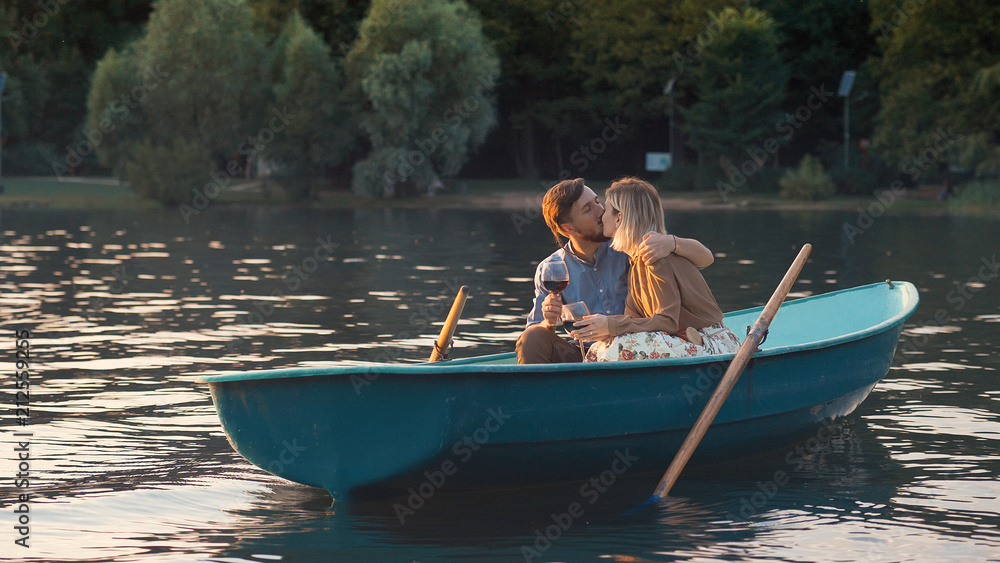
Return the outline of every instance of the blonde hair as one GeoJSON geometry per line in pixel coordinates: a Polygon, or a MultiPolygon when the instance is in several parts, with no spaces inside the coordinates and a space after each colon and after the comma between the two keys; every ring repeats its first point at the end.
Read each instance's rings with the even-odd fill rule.
{"type": "Polygon", "coordinates": [[[606,193],[606,204],[622,215],[622,221],[615,233],[610,244],[612,248],[631,255],[641,243],[645,234],[651,231],[666,235],[663,208],[656,189],[646,181],[633,177],[625,177],[614,182],[606,193]]]}

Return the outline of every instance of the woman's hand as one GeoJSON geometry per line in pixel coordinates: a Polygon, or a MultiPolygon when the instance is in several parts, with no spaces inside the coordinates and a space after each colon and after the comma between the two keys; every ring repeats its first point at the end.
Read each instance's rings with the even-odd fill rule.
{"type": "Polygon", "coordinates": [[[570,334],[575,338],[583,342],[594,342],[607,340],[615,336],[608,331],[608,317],[604,315],[596,314],[586,316],[581,320],[575,322],[574,326],[575,330],[570,334]]]}

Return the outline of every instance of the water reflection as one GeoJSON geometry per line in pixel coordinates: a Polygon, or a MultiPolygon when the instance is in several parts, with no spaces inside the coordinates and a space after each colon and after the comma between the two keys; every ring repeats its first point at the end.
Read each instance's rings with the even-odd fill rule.
{"type": "MultiPolygon", "coordinates": [[[[486,494],[437,496],[403,525],[386,500],[331,509],[325,492],[284,482],[245,463],[226,442],[206,389],[191,382],[200,374],[376,361],[423,362],[459,284],[472,287],[453,353],[459,357],[508,351],[523,326],[535,263],[552,249],[543,221],[517,226],[505,211],[268,209],[219,206],[207,209],[188,225],[170,212],[4,212],[0,248],[0,327],[30,331],[37,358],[32,386],[31,426],[37,471],[37,560],[105,559],[159,561],[237,558],[250,561],[346,558],[360,560],[513,560],[579,495],[579,487],[486,494]]],[[[633,520],[616,520],[619,513],[644,499],[657,475],[626,478],[535,560],[691,560],[984,559],[1000,547],[996,529],[1000,392],[996,391],[1000,318],[993,279],[973,279],[994,251],[968,242],[1000,240],[998,222],[983,218],[884,217],[852,242],[842,232],[852,214],[747,211],[668,212],[670,229],[704,241],[718,257],[705,274],[724,310],[762,305],[804,241],[815,247],[794,295],[804,296],[891,278],[915,282],[923,304],[904,330],[904,342],[889,375],[833,438],[722,467],[686,474],[669,500],[633,520]],[[788,480],[768,494],[779,470],[788,480]]],[[[0,473],[12,474],[5,455],[0,473]]]]}

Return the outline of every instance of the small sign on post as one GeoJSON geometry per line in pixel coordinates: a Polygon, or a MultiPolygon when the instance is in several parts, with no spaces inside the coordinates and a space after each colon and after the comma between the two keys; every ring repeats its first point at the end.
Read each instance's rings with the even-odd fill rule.
{"type": "Polygon", "coordinates": [[[668,152],[664,153],[658,152],[646,152],[646,171],[662,172],[667,170],[671,167],[672,161],[672,154],[668,152]]]}

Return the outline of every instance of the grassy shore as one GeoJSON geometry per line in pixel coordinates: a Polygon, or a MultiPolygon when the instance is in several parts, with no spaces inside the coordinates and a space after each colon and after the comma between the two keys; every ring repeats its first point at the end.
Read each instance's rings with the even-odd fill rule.
{"type": "MultiPolygon", "coordinates": [[[[458,179],[450,189],[439,193],[434,197],[418,197],[387,200],[358,196],[347,190],[325,191],[307,205],[322,208],[380,208],[384,207],[421,208],[484,209],[537,212],[545,190],[556,182],[551,181],[504,179],[458,179]]],[[[113,178],[101,177],[7,177],[2,180],[4,190],[0,197],[0,205],[15,207],[77,208],[157,208],[159,203],[139,198],[129,186],[113,178]]],[[[801,202],[782,200],[775,194],[731,195],[725,199],[719,192],[675,192],[663,191],[661,195],[666,208],[675,210],[712,209],[855,210],[866,208],[877,201],[873,196],[861,197],[841,196],[818,202],[801,202]]],[[[988,208],[957,209],[939,201],[909,199],[899,196],[890,205],[892,212],[942,213],[963,211],[999,213],[1000,209],[988,208]]],[[[218,203],[275,203],[267,200],[258,182],[235,182],[212,199],[218,203]]],[[[601,192],[610,182],[595,181],[589,185],[601,192]]]]}

